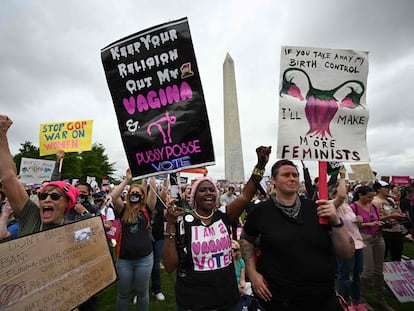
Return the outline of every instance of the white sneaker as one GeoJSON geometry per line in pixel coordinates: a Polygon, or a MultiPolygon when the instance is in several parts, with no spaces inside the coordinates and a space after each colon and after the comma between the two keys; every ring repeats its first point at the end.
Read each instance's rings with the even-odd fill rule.
{"type": "Polygon", "coordinates": [[[137,301],[137,296],[134,296],[133,300],[133,304],[136,305],[137,301]]]}
{"type": "Polygon", "coordinates": [[[165,295],[164,297],[163,293],[159,292],[161,293],[154,294],[155,299],[159,301],[164,301],[165,299],[165,295]]]}

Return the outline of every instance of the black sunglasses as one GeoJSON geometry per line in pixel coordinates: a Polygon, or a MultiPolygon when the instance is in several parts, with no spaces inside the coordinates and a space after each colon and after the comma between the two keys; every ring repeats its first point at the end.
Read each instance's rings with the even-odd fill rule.
{"type": "Polygon", "coordinates": [[[240,249],[238,248],[232,248],[233,251],[238,251],[240,249]]]}
{"type": "Polygon", "coordinates": [[[57,201],[63,196],[64,198],[64,195],[63,194],[55,193],[39,192],[38,191],[38,196],[39,200],[46,200],[49,195],[53,201],[57,201]]]}

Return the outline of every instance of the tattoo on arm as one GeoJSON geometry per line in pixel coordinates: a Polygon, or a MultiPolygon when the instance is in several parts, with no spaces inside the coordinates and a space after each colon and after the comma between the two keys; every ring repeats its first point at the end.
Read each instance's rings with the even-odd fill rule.
{"type": "Polygon", "coordinates": [[[353,238],[352,237],[351,235],[349,241],[351,245],[355,246],[355,243],[353,238]]]}
{"type": "Polygon", "coordinates": [[[251,243],[246,240],[241,240],[241,249],[242,255],[245,261],[249,260],[254,258],[254,248],[253,243],[251,243]]]}

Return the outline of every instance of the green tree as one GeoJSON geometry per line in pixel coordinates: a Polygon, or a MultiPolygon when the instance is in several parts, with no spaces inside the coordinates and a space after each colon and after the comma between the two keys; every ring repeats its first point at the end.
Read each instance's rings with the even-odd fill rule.
{"type": "MultiPolygon", "coordinates": [[[[105,149],[103,145],[98,143],[94,143],[91,151],[86,151],[78,153],[74,152],[66,153],[63,163],[61,175],[62,179],[79,179],[83,181],[86,181],[87,176],[96,177],[96,181],[101,184],[103,175],[107,177],[110,181],[113,181],[113,175],[115,171],[114,167],[115,163],[110,163],[108,157],[105,153],[105,149]]],[[[52,160],[56,160],[56,155],[39,156],[39,147],[34,146],[31,142],[27,141],[22,143],[18,153],[13,157],[16,164],[17,170],[19,173],[21,160],[22,157],[38,159],[52,160]]]]}
{"type": "Polygon", "coordinates": [[[35,146],[29,141],[24,141],[26,142],[22,143],[20,148],[19,149],[19,153],[14,156],[13,158],[17,168],[17,172],[21,171],[20,170],[21,159],[24,157],[27,158],[34,158],[38,159],[39,157],[39,150],[40,149],[35,146]]]}
{"type": "Polygon", "coordinates": [[[64,158],[62,167],[61,176],[62,179],[77,179],[86,180],[86,175],[85,177],[83,176],[82,165],[81,153],[73,152],[69,153],[65,153],[65,158],[64,158]]]}
{"type": "Polygon", "coordinates": [[[102,183],[102,177],[107,176],[109,180],[112,180],[112,176],[115,171],[114,166],[115,163],[109,163],[108,157],[105,153],[105,149],[102,144],[94,143],[91,151],[86,151],[81,153],[81,159],[82,175],[84,179],[87,176],[96,177],[96,181],[100,184],[102,183]]]}

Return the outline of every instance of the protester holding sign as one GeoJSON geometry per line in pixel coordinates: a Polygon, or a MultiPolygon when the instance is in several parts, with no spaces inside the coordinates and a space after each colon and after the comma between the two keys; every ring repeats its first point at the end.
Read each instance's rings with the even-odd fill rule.
{"type": "Polygon", "coordinates": [[[147,194],[147,188],[138,184],[131,184],[126,195],[126,204],[121,200],[121,194],[124,189],[132,179],[131,169],[127,169],[126,173],[126,177],[112,192],[113,203],[117,213],[120,217],[121,221],[121,228],[117,243],[118,259],[116,265],[118,276],[118,290],[116,306],[116,310],[121,311],[128,311],[131,292],[134,287],[137,297],[137,310],[148,310],[149,302],[149,282],[153,264],[153,256],[151,226],[151,212],[154,210],[156,202],[155,185],[151,186],[147,194]]]}
{"type": "Polygon", "coordinates": [[[356,216],[354,212],[346,201],[347,196],[345,180],[345,170],[343,167],[339,170],[340,176],[338,184],[330,187],[329,190],[329,197],[333,199],[333,203],[337,209],[337,215],[343,220],[345,228],[353,239],[355,243],[355,252],[353,257],[348,259],[337,257],[338,279],[337,281],[339,294],[343,297],[347,304],[350,311],[367,311],[366,307],[361,299],[360,282],[360,278],[363,268],[363,248],[365,245],[358,226],[362,221],[362,217],[360,215],[356,216]]]}
{"type": "Polygon", "coordinates": [[[271,171],[272,182],[276,187],[276,198],[259,203],[248,216],[245,223],[241,241],[242,252],[246,266],[246,270],[254,291],[266,310],[312,310],[327,311],[342,310],[335,294],[335,275],[332,264],[335,259],[334,255],[345,258],[351,258],[354,253],[354,242],[344,227],[343,221],[337,216],[334,204],[326,200],[313,201],[299,198],[297,192],[299,188],[299,172],[294,163],[288,160],[280,160],[274,164],[271,171]],[[256,264],[254,260],[254,242],[260,236],[260,244],[261,254],[256,264]],[[319,225],[319,217],[324,217],[330,222],[326,225],[319,225]]]}
{"type": "Polygon", "coordinates": [[[64,224],[64,214],[74,206],[76,199],[79,195],[79,191],[73,186],[63,181],[54,181],[46,184],[38,191],[39,203],[39,208],[35,203],[31,201],[24,187],[17,178],[17,170],[11,154],[9,148],[7,136],[7,132],[13,122],[10,118],[4,115],[0,115],[0,177],[3,183],[3,189],[19,223],[19,236],[33,233],[64,224]]]}
{"type": "Polygon", "coordinates": [[[268,161],[271,148],[261,146],[256,149],[258,160],[257,164],[241,195],[229,204],[225,214],[217,210],[216,204],[218,196],[218,192],[215,182],[209,177],[203,177],[197,180],[192,186],[190,202],[193,211],[185,213],[183,208],[175,206],[173,201],[169,206],[167,212],[167,222],[164,246],[164,261],[167,272],[177,271],[177,279],[175,287],[177,310],[211,310],[238,311],[240,297],[231,253],[232,247],[229,225],[233,222],[237,221],[244,208],[255,194],[266,165],[268,161]]]}

